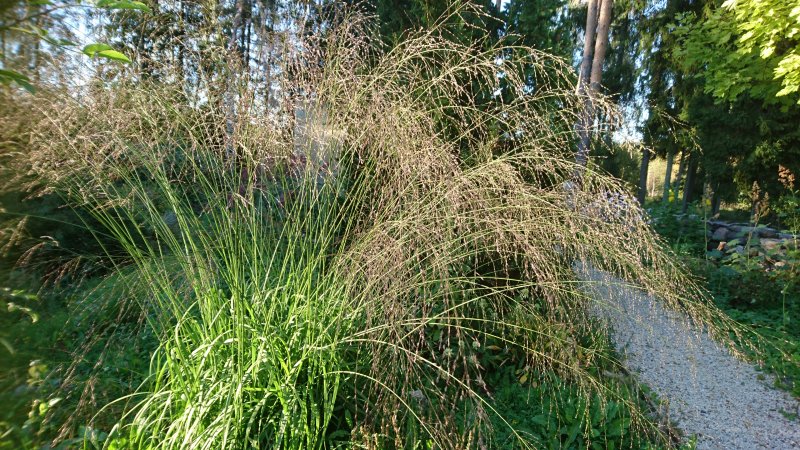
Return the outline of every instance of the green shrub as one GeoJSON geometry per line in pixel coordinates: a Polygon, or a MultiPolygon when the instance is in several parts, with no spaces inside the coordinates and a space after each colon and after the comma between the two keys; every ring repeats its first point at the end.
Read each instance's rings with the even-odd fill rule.
{"type": "Polygon", "coordinates": [[[688,213],[681,213],[681,207],[673,203],[666,204],[659,202],[655,202],[647,206],[653,228],[657,233],[665,239],[675,253],[680,255],[699,256],[705,255],[707,242],[706,235],[706,228],[703,222],[702,215],[698,213],[696,208],[692,207],[688,213]]]}
{"type": "Polygon", "coordinates": [[[150,355],[157,346],[149,328],[143,328],[137,304],[126,297],[122,276],[114,275],[101,279],[92,279],[75,286],[63,285],[35,288],[41,275],[18,270],[2,275],[3,283],[26,287],[39,293],[29,305],[37,320],[28,320],[20,313],[0,314],[0,340],[9,344],[7,351],[0,349],[0,402],[6,406],[0,414],[0,449],[42,448],[57,440],[67,449],[81,444],[83,440],[81,428],[111,429],[124,409],[124,403],[105,408],[104,414],[97,414],[98,410],[118,398],[129,394],[139,386],[146,376],[150,355]]]}
{"type": "MultiPolygon", "coordinates": [[[[632,419],[626,403],[600,398],[588,398],[574,387],[565,383],[557,377],[542,376],[543,382],[533,384],[505,383],[495,393],[492,406],[502,411],[517,433],[524,435],[539,449],[585,448],[598,449],[629,448],[645,448],[649,442],[632,429],[632,419]]],[[[498,448],[524,448],[516,443],[516,437],[508,432],[508,428],[499,423],[495,425],[498,431],[496,439],[498,448]]]]}

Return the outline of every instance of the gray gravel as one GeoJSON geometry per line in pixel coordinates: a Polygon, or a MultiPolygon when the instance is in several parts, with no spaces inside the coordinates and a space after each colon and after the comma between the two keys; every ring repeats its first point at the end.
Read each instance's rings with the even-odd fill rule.
{"type": "Polygon", "coordinates": [[[580,270],[582,278],[591,283],[598,314],[607,319],[616,346],[625,359],[627,367],[638,375],[639,379],[656,393],[664,404],[664,413],[688,436],[697,435],[697,449],[789,449],[800,448],[800,422],[796,419],[788,419],[784,414],[795,415],[800,413],[799,405],[789,394],[771,387],[773,379],[757,371],[753,366],[736,358],[716,343],[704,332],[697,329],[673,312],[665,310],[660,304],[633,287],[623,285],[621,281],[596,270],[580,270]]]}

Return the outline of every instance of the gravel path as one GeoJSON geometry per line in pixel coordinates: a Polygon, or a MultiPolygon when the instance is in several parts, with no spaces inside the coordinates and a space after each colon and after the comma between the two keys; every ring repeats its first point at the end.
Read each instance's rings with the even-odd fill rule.
{"type": "Polygon", "coordinates": [[[772,379],[755,370],[750,364],[737,359],[718,345],[704,332],[698,330],[639,291],[601,272],[589,269],[580,271],[582,278],[592,282],[593,297],[598,300],[598,314],[606,318],[611,326],[611,333],[616,346],[625,359],[627,367],[638,374],[640,381],[649,386],[664,401],[668,418],[680,427],[687,436],[697,435],[697,449],[800,449],[800,422],[796,419],[789,419],[783,414],[795,415],[799,413],[798,404],[791,396],[770,386],[772,379]]]}

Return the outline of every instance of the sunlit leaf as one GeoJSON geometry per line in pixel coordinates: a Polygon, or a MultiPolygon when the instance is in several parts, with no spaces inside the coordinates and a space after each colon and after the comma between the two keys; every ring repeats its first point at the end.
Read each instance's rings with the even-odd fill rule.
{"type": "Polygon", "coordinates": [[[777,97],[785,96],[793,93],[798,91],[799,86],[795,85],[789,85],[785,86],[779,91],[776,94],[777,97]]]}
{"type": "Polygon", "coordinates": [[[2,338],[0,338],[0,345],[1,343],[12,356],[16,353],[12,345],[6,339],[2,338]]]}
{"type": "Polygon", "coordinates": [[[35,89],[33,85],[27,81],[23,80],[16,80],[15,83],[27,91],[32,94],[35,93],[35,89]]]}
{"type": "Polygon", "coordinates": [[[35,93],[35,89],[30,82],[29,78],[25,75],[15,71],[4,69],[0,69],[0,83],[7,84],[14,83],[31,93],[35,93]]]}
{"type": "Polygon", "coordinates": [[[137,10],[146,12],[150,12],[152,10],[144,3],[139,1],[125,0],[101,0],[97,2],[97,6],[101,8],[110,9],[137,10]]]}
{"type": "Polygon", "coordinates": [[[13,81],[23,80],[27,81],[28,77],[18,72],[10,70],[4,69],[0,69],[0,80],[5,78],[9,79],[13,81]]]}
{"type": "Polygon", "coordinates": [[[90,44],[84,47],[83,53],[91,57],[99,56],[113,60],[127,63],[131,62],[129,58],[122,53],[113,49],[110,45],[101,43],[96,43],[94,44],[90,44]]]}
{"type": "Polygon", "coordinates": [[[110,50],[114,48],[107,44],[97,43],[86,45],[83,49],[83,53],[91,57],[95,56],[98,52],[110,50]]]}
{"type": "Polygon", "coordinates": [[[30,319],[32,323],[38,322],[39,316],[30,308],[13,303],[9,302],[7,305],[7,310],[10,312],[20,312],[26,314],[30,319]]]}
{"type": "Polygon", "coordinates": [[[132,61],[121,52],[114,50],[105,50],[97,52],[97,55],[113,60],[128,63],[132,61]]]}

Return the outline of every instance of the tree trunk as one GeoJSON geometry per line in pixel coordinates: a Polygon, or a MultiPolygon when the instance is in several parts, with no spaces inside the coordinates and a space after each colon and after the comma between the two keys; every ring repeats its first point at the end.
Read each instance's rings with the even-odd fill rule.
{"type": "Polygon", "coordinates": [[[259,10],[258,25],[256,33],[259,44],[257,56],[258,67],[264,67],[263,82],[262,81],[265,106],[268,115],[272,113],[270,109],[272,74],[272,57],[274,45],[274,31],[276,11],[274,2],[264,2],[259,10]],[[269,30],[267,26],[269,23],[269,30]]]}
{"type": "Polygon", "coordinates": [[[642,159],[640,168],[638,196],[637,196],[639,203],[643,206],[645,202],[646,198],[647,190],[647,184],[649,164],[651,154],[650,149],[645,147],[642,151],[642,159]]]}
{"type": "Polygon", "coordinates": [[[681,150],[680,159],[678,171],[675,184],[673,186],[674,198],[677,200],[679,197],[681,187],[683,182],[683,178],[685,173],[687,156],[685,150],[681,150]]]}
{"type": "MultiPolygon", "coordinates": [[[[226,159],[229,163],[233,163],[237,153],[233,139],[235,118],[236,74],[239,69],[239,62],[226,66],[227,74],[227,84],[224,95],[225,121],[225,153],[226,159]]],[[[243,4],[244,0],[236,0],[236,10],[231,27],[231,34],[228,41],[227,46],[228,57],[232,60],[234,54],[238,53],[237,45],[238,41],[238,32],[241,25],[243,12],[243,4]]]]}
{"type": "Polygon", "coordinates": [[[693,200],[693,189],[695,181],[698,163],[696,155],[689,155],[687,166],[686,183],[685,181],[682,209],[682,214],[687,212],[689,203],[693,200]]]}
{"type": "Polygon", "coordinates": [[[721,196],[719,191],[720,189],[720,183],[716,183],[713,193],[712,200],[712,207],[711,216],[714,217],[719,213],[721,204],[721,196]]]}
{"type": "MultiPolygon", "coordinates": [[[[176,49],[177,53],[177,62],[180,78],[185,84],[184,90],[189,93],[193,87],[188,83],[186,74],[185,73],[185,59],[184,55],[187,53],[186,42],[186,26],[182,26],[179,30],[175,39],[177,43],[176,49]]],[[[187,2],[183,1],[179,1],[179,6],[181,23],[188,24],[188,20],[187,2]]]]}
{"type": "Polygon", "coordinates": [[[586,95],[585,105],[582,123],[579,129],[579,141],[576,161],[580,167],[586,167],[590,150],[590,130],[595,118],[594,98],[600,91],[602,75],[602,69],[609,40],[609,31],[613,7],[613,0],[589,0],[588,7],[586,33],[583,56],[579,81],[579,92],[586,95]],[[589,81],[589,88],[587,93],[586,86],[587,77],[589,81]],[[591,41],[595,41],[592,52],[591,41]],[[587,61],[592,58],[591,64],[587,61]]]}
{"type": "Polygon", "coordinates": [[[496,4],[495,5],[498,12],[500,12],[502,7],[502,0],[496,0],[496,4]]]}
{"type": "Polygon", "coordinates": [[[674,157],[674,152],[668,151],[667,155],[666,166],[665,178],[664,183],[662,203],[667,203],[669,199],[669,195],[671,190],[671,181],[672,169],[674,157]]]}
{"type": "Polygon", "coordinates": [[[602,70],[609,41],[609,32],[610,24],[613,13],[613,0],[601,0],[597,29],[597,35],[591,70],[590,85],[593,95],[599,93],[601,84],[602,74],[602,70]]]}
{"type": "Polygon", "coordinates": [[[243,28],[242,37],[243,45],[242,43],[243,53],[243,67],[249,72],[251,57],[251,38],[253,19],[253,6],[251,1],[247,1],[246,6],[246,24],[243,28]]]}
{"type": "Polygon", "coordinates": [[[597,4],[599,0],[588,0],[587,9],[587,17],[583,53],[581,62],[577,89],[579,95],[585,96],[584,112],[577,125],[579,139],[576,157],[576,161],[579,165],[585,167],[588,157],[590,144],[589,133],[589,128],[593,114],[593,109],[591,104],[589,83],[592,70],[592,56],[594,51],[597,22],[598,9],[597,4]]]}

